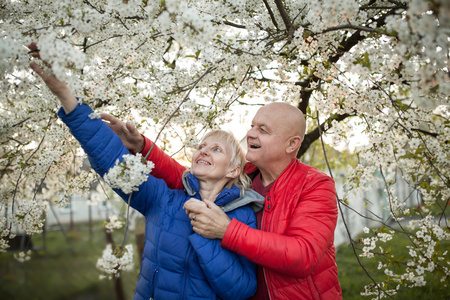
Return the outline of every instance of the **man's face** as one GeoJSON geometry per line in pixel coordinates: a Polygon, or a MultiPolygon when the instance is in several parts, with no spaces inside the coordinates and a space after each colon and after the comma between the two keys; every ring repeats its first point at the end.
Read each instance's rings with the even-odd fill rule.
{"type": "Polygon", "coordinates": [[[259,109],[252,121],[251,129],[247,132],[247,150],[246,159],[258,167],[263,168],[285,157],[287,144],[289,138],[286,134],[286,129],[285,122],[283,122],[283,113],[279,110],[274,110],[267,106],[259,109]]]}

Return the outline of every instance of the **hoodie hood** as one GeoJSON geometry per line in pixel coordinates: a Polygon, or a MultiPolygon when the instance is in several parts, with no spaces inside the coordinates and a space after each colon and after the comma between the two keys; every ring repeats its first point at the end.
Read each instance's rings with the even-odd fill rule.
{"type": "MultiPolygon", "coordinates": [[[[229,212],[233,210],[246,205],[250,205],[255,213],[261,210],[264,206],[264,202],[265,198],[253,190],[249,189],[243,191],[235,185],[230,188],[224,188],[215,200],[215,204],[219,206],[224,212],[229,212]]],[[[182,181],[185,189],[188,195],[192,197],[196,196],[200,199],[200,195],[198,193],[200,189],[200,184],[198,180],[194,175],[189,172],[188,174],[182,177],[182,181]]]]}

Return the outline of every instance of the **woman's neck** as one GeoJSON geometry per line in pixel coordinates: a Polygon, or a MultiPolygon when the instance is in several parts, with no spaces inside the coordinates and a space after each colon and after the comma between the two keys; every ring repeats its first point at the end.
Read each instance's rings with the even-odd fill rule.
{"type": "Polygon", "coordinates": [[[199,193],[202,199],[204,200],[215,201],[217,197],[223,189],[224,185],[222,182],[211,183],[203,182],[200,181],[200,188],[199,193]]]}

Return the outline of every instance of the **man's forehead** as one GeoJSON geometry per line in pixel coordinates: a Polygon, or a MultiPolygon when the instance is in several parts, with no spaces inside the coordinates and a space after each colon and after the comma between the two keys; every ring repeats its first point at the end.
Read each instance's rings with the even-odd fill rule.
{"type": "Polygon", "coordinates": [[[253,125],[261,127],[266,127],[270,128],[273,127],[276,122],[276,119],[272,117],[268,114],[258,114],[253,118],[252,123],[253,125]]]}

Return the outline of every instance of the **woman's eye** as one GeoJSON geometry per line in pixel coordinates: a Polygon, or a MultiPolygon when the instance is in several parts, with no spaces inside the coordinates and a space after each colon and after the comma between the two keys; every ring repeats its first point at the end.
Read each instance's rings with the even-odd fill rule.
{"type": "Polygon", "coordinates": [[[221,150],[221,149],[217,147],[213,149],[215,150],[214,151],[220,152],[221,150]]]}

